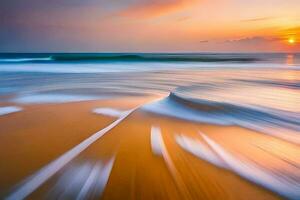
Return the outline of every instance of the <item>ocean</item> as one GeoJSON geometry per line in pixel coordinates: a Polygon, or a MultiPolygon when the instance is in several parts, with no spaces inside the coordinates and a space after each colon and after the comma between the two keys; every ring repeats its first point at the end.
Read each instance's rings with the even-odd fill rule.
{"type": "MultiPolygon", "coordinates": [[[[168,53],[45,53],[43,54],[0,54],[0,104],[0,117],[2,121],[1,138],[6,170],[1,171],[3,178],[11,169],[20,170],[9,165],[18,166],[7,157],[17,160],[27,159],[27,166],[48,155],[59,147],[74,142],[58,154],[60,156],[31,170],[18,185],[16,179],[8,185],[3,194],[10,194],[9,199],[25,198],[50,180],[48,187],[51,199],[61,195],[78,195],[79,189],[87,187],[86,191],[97,191],[96,196],[100,196],[106,185],[114,165],[118,166],[122,174],[132,183],[137,180],[148,180],[148,172],[161,174],[150,176],[160,182],[162,174],[175,178],[161,184],[153,184],[147,190],[156,189],[168,193],[167,189],[174,180],[178,183],[183,182],[180,178],[191,177],[190,187],[199,189],[205,179],[210,180],[204,190],[226,197],[228,188],[223,185],[233,171],[235,180],[240,181],[240,177],[289,199],[299,199],[300,178],[299,174],[300,114],[300,54],[280,53],[225,53],[168,53]],[[136,106],[127,110],[121,109],[122,101],[136,106]],[[164,161],[167,171],[153,170],[155,166],[164,166],[158,161],[164,161]],[[117,118],[104,128],[104,121],[117,118]],[[197,175],[202,173],[204,178],[198,182],[197,175]],[[132,175],[134,170],[141,170],[139,174],[132,175]],[[213,177],[206,175],[210,168],[213,177]],[[72,104],[61,105],[69,102],[83,102],[72,104]],[[190,157],[182,152],[187,152],[195,157],[190,157]],[[144,98],[142,105],[136,103],[144,98]],[[85,186],[88,181],[92,181],[90,186],[85,186]],[[146,165],[150,169],[144,174],[146,165]],[[87,136],[82,136],[87,128],[87,136]],[[208,169],[206,163],[212,165],[208,169]],[[152,100],[145,104],[146,99],[152,100]],[[12,188],[12,183],[18,186],[12,188]],[[145,175],[146,179],[139,179],[145,175]]],[[[235,194],[237,184],[229,189],[235,194]]],[[[141,187],[147,181],[135,184],[141,187]]],[[[113,190],[121,187],[119,181],[113,190]]],[[[177,187],[183,192],[187,188],[177,187]]]]}
{"type": "Polygon", "coordinates": [[[224,125],[235,125],[255,130],[293,143],[300,144],[300,89],[300,54],[278,53],[253,53],[249,54],[243,53],[184,53],[90,53],[45,53],[27,54],[0,54],[0,101],[7,101],[20,104],[55,103],[101,99],[124,96],[163,95],[164,99],[154,104],[145,106],[144,110],[187,120],[224,125]]]}

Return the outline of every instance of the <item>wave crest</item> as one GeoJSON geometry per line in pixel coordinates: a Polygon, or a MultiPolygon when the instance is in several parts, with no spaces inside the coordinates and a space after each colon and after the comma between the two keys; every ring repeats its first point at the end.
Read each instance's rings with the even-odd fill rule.
{"type": "Polygon", "coordinates": [[[285,140],[293,143],[300,144],[300,138],[299,134],[300,126],[300,120],[298,115],[293,115],[290,113],[279,112],[278,110],[274,111],[272,109],[256,108],[231,104],[227,103],[211,101],[203,99],[193,99],[184,97],[175,92],[171,92],[167,98],[148,105],[144,106],[145,110],[150,112],[186,120],[221,125],[235,125],[268,134],[285,140]]]}

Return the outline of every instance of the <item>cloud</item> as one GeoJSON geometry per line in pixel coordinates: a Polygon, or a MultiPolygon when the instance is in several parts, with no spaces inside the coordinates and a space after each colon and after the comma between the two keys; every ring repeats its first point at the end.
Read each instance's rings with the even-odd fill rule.
{"type": "Polygon", "coordinates": [[[192,5],[198,1],[196,0],[146,0],[142,1],[139,1],[138,3],[131,5],[123,10],[122,9],[119,13],[120,16],[132,17],[136,18],[137,17],[148,18],[160,16],[178,11],[188,7],[192,5]]]}
{"type": "Polygon", "coordinates": [[[236,39],[231,39],[224,41],[227,43],[231,43],[248,44],[256,44],[260,43],[276,41],[280,39],[278,38],[270,38],[259,36],[255,36],[253,37],[248,37],[236,39]]]}
{"type": "Polygon", "coordinates": [[[240,20],[243,22],[259,22],[269,20],[276,18],[277,17],[273,17],[269,16],[270,17],[264,17],[252,18],[240,20]]]}
{"type": "Polygon", "coordinates": [[[300,26],[296,27],[294,27],[286,29],[281,30],[281,36],[282,34],[284,38],[293,37],[299,36],[300,34],[300,26]]]}
{"type": "Polygon", "coordinates": [[[182,16],[184,17],[180,17],[176,19],[177,22],[181,22],[186,21],[192,18],[189,16],[182,16]]]}

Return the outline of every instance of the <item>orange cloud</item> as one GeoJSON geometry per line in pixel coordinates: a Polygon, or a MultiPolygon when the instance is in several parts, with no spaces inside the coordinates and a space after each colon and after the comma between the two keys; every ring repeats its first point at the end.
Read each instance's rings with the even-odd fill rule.
{"type": "Polygon", "coordinates": [[[281,39],[277,38],[269,38],[261,36],[256,36],[254,37],[247,37],[238,39],[234,39],[226,40],[225,42],[235,43],[248,44],[254,44],[270,42],[278,41],[281,39]]]}
{"type": "Polygon", "coordinates": [[[147,0],[147,1],[140,2],[136,5],[128,7],[127,9],[123,10],[119,13],[119,15],[128,17],[132,17],[137,18],[135,17],[148,18],[160,16],[174,12],[181,10],[192,5],[198,1],[196,0],[150,0],[152,1],[147,0]]]}
{"type": "Polygon", "coordinates": [[[283,35],[283,38],[288,39],[286,38],[293,37],[300,37],[300,25],[299,27],[295,27],[287,29],[285,29],[281,31],[281,35],[283,35]]]}
{"type": "Polygon", "coordinates": [[[276,19],[276,17],[260,17],[256,18],[252,18],[240,20],[243,22],[261,22],[269,20],[276,19]]]}

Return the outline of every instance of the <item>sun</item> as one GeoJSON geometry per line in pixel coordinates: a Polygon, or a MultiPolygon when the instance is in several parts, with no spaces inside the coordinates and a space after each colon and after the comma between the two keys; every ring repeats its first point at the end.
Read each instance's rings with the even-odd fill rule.
{"type": "Polygon", "coordinates": [[[293,38],[289,38],[288,41],[289,44],[294,44],[295,43],[295,39],[293,38]]]}

